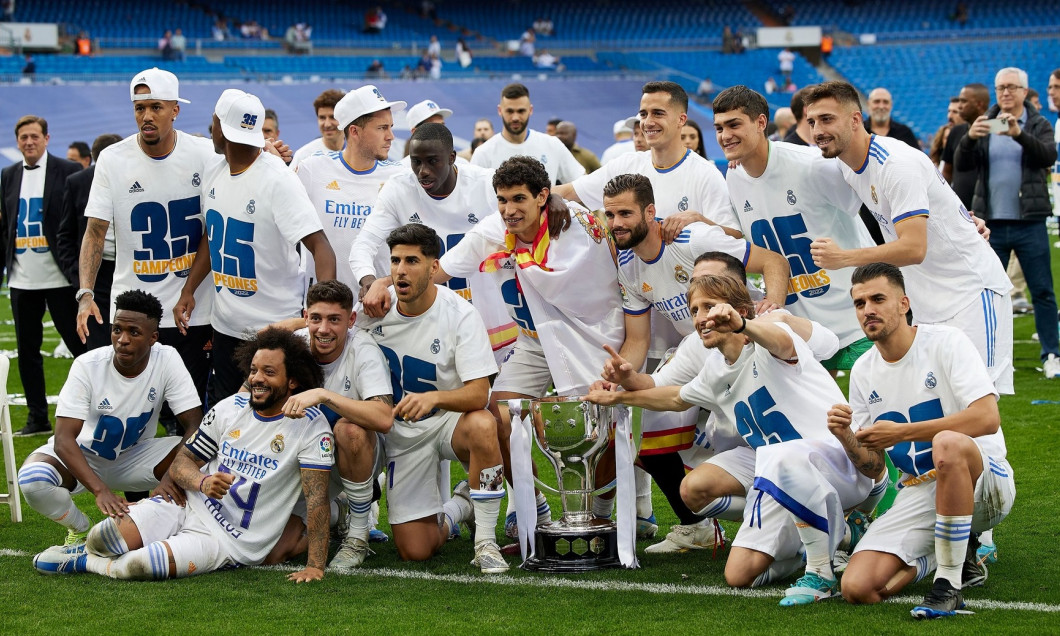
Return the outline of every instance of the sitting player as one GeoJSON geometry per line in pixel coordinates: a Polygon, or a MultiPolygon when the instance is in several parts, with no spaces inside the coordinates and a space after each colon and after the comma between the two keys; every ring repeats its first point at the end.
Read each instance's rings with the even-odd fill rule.
{"type": "Polygon", "coordinates": [[[56,412],[56,434],[27,458],[18,475],[19,486],[30,507],[67,528],[67,545],[83,544],[91,522],[74,503],[70,495],[88,490],[94,494],[99,510],[112,517],[121,517],[129,512],[129,502],[111,490],[145,491],[157,488],[157,493],[183,506],[184,493],[166,473],[181,441],[175,437],[155,437],[162,404],[168,404],[188,437],[202,420],[201,399],[176,349],[156,342],[163,309],[156,297],[135,289],[118,295],[111,333],[112,348],[98,348],[76,358],[60,394],[56,412]]]}
{"type": "Polygon", "coordinates": [[[495,531],[504,487],[496,421],[486,408],[489,397],[489,377],[497,371],[487,331],[478,312],[457,293],[432,283],[442,243],[434,230],[422,224],[409,224],[396,229],[387,237],[391,266],[390,308],[382,318],[363,317],[357,324],[369,332],[381,348],[389,364],[394,395],[393,424],[386,441],[388,516],[399,555],[406,560],[425,561],[436,553],[461,521],[474,519],[475,563],[483,573],[502,573],[508,569],[496,542],[495,531]],[[470,471],[470,492],[459,487],[443,508],[438,487],[438,466],[441,459],[461,461],[470,471]]]}
{"type": "Polygon", "coordinates": [[[856,362],[851,372],[850,405],[836,404],[829,413],[829,425],[856,465],[866,474],[882,472],[884,451],[901,473],[898,495],[890,509],[873,523],[856,548],[843,577],[842,595],[852,603],[877,603],[900,592],[906,585],[923,577],[938,563],[933,586],[922,603],[910,611],[915,618],[935,618],[953,615],[964,606],[961,588],[982,584],[986,577],[985,567],[976,561],[974,547],[969,548],[970,534],[991,529],[1009,514],[1015,495],[1013,472],[1006,459],[1006,449],[997,402],[999,394],[985,364],[968,338],[957,327],[925,324],[910,327],[905,318],[910,307],[901,270],[891,264],[873,263],[859,267],[853,274],[851,294],[861,327],[875,346],[856,362]]]}
{"type": "Polygon", "coordinates": [[[305,494],[308,524],[306,568],[288,576],[289,581],[304,582],[323,579],[328,547],[328,481],[332,463],[332,434],[323,413],[310,407],[302,418],[285,418],[282,408],[292,394],[319,387],[323,375],[301,337],[270,327],[236,349],[240,365],[248,370],[249,396],[239,393],[222,400],[204,418],[198,430],[183,447],[170,468],[170,478],[185,491],[186,507],[156,496],[132,506],[124,517],[106,519],[89,530],[86,544],[75,549],[58,546],[36,555],[33,566],[44,574],[90,572],[117,579],[147,580],[184,577],[234,566],[262,564],[291,520],[291,515],[300,492],[305,494]]]}

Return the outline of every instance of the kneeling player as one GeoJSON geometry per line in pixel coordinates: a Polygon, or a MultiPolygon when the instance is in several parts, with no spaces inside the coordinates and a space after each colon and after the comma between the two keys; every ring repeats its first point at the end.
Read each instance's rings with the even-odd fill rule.
{"type": "Polygon", "coordinates": [[[854,461],[865,474],[882,471],[884,450],[901,473],[898,495],[890,509],[872,524],[853,554],[843,577],[842,595],[853,603],[876,603],[899,592],[906,585],[924,576],[938,563],[932,590],[911,613],[918,618],[952,617],[964,604],[960,588],[982,584],[986,577],[985,567],[975,561],[975,549],[969,549],[970,533],[991,529],[1009,514],[1015,495],[1013,472],[1005,458],[1006,450],[997,403],[998,393],[983,362],[967,337],[957,328],[940,325],[909,326],[904,318],[910,307],[901,270],[889,264],[875,263],[860,267],[853,273],[851,293],[862,330],[876,345],[858,360],[851,371],[850,405],[836,404],[829,414],[829,425],[854,461]],[[849,430],[852,422],[859,432],[849,430]]]}
{"type": "Polygon", "coordinates": [[[475,557],[473,561],[485,573],[500,573],[509,569],[496,544],[495,530],[504,489],[496,420],[486,409],[489,395],[489,376],[497,371],[486,328],[476,310],[453,291],[430,282],[437,271],[441,243],[436,232],[423,224],[408,224],[393,231],[386,240],[390,251],[392,281],[390,308],[382,318],[364,317],[357,325],[367,330],[379,345],[389,364],[394,392],[393,426],[387,436],[387,487],[388,515],[399,554],[404,560],[424,561],[437,552],[460,521],[475,519],[475,557]],[[455,497],[442,506],[438,485],[438,465],[440,459],[457,460],[469,467],[470,493],[458,487],[455,497]]]}
{"type": "Polygon", "coordinates": [[[185,444],[169,469],[171,479],[185,491],[186,507],[156,497],[129,507],[127,515],[117,520],[109,518],[90,529],[86,544],[77,548],[55,547],[35,556],[34,567],[43,574],[90,572],[118,579],[161,579],[190,576],[228,567],[263,563],[289,521],[300,491],[306,496],[308,525],[306,568],[287,577],[295,582],[323,579],[328,545],[328,482],[332,461],[332,435],[325,416],[313,407],[302,418],[286,418],[281,409],[292,394],[320,386],[322,374],[301,337],[270,327],[236,350],[241,366],[249,368],[250,395],[237,394],[224,399],[209,412],[192,438],[185,444]]]}
{"type": "Polygon", "coordinates": [[[109,516],[120,517],[129,512],[129,503],[111,490],[146,491],[157,487],[157,493],[184,505],[184,493],[166,473],[181,441],[175,437],[155,438],[161,406],[167,402],[188,436],[193,433],[202,417],[201,402],[191,378],[175,349],[158,343],[158,330],[163,310],[156,297],[136,289],[118,295],[111,333],[112,348],[99,348],[76,358],[58,399],[55,435],[28,457],[18,474],[19,485],[30,507],[67,528],[67,545],[83,544],[90,524],[84,513],[74,505],[71,494],[89,490],[95,495],[97,508],[109,516]]]}

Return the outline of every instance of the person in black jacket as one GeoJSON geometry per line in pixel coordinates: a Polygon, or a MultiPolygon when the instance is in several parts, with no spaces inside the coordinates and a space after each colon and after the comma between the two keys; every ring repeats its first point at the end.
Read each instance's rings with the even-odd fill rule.
{"type": "Polygon", "coordinates": [[[893,105],[891,93],[886,88],[875,88],[870,93],[868,98],[869,116],[864,121],[865,128],[868,132],[898,139],[915,148],[921,149],[919,141],[911,128],[895,120],[891,116],[893,105]]]}
{"type": "Polygon", "coordinates": [[[23,159],[0,171],[0,250],[11,290],[11,304],[15,325],[19,369],[29,410],[27,422],[17,435],[30,435],[51,432],[47,406],[43,361],[40,351],[43,339],[43,317],[47,306],[55,327],[74,356],[84,353],[85,347],[77,336],[74,319],[77,311],[73,284],[77,279],[77,251],[69,246],[62,249],[56,235],[63,223],[62,202],[67,177],[81,170],[81,165],[47,153],[48,136],[47,121],[32,114],[19,118],[15,128],[16,141],[23,159]]]}
{"type": "Polygon", "coordinates": [[[991,231],[990,242],[1004,266],[1008,263],[1010,251],[1014,251],[1022,266],[1035,310],[1035,322],[1039,337],[1044,374],[1049,379],[1060,377],[1060,347],[1057,320],[1057,306],[1053,284],[1048,236],[1044,220],[1053,212],[1049,195],[1050,172],[1058,155],[1052,126],[1027,100],[1027,73],[1021,69],[1010,67],[999,70],[995,77],[995,86],[998,103],[974,121],[955,150],[955,170],[978,170],[972,209],[985,220],[991,231]],[[990,132],[993,120],[1001,128],[995,135],[990,132]]]}
{"type": "MultiPolygon", "coordinates": [[[[75,254],[79,254],[87,224],[87,219],[84,214],[87,205],[95,170],[95,163],[91,163],[86,169],[68,176],[64,195],[62,216],[64,223],[57,236],[60,252],[71,248],[75,254]],[[67,247],[67,241],[73,241],[72,247],[67,247]]],[[[94,297],[104,318],[102,325],[93,321],[88,322],[89,334],[86,342],[88,350],[111,345],[109,311],[110,313],[110,292],[114,269],[114,246],[111,240],[109,255],[105,254],[94,286],[94,297]]],[[[121,141],[122,137],[116,134],[103,134],[96,138],[91,149],[91,161],[96,162],[103,149],[114,143],[121,141]]]]}

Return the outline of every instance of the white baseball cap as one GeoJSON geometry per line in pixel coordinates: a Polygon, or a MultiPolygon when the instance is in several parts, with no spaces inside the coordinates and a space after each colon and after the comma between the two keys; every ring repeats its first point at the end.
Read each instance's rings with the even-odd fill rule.
{"type": "Polygon", "coordinates": [[[334,109],[334,115],[338,122],[340,130],[345,130],[350,124],[361,116],[390,108],[394,112],[403,110],[406,106],[406,102],[402,101],[388,102],[374,85],[365,85],[346,94],[336,105],[334,109]]]}
{"type": "Polygon", "coordinates": [[[176,76],[168,71],[154,67],[137,74],[130,83],[130,96],[132,101],[151,100],[174,101],[186,103],[190,101],[179,97],[179,82],[176,76]],[[149,88],[149,93],[136,94],[135,88],[143,84],[149,88]]]}
{"type": "Polygon", "coordinates": [[[218,117],[224,137],[231,142],[262,148],[266,144],[262,129],[265,117],[265,108],[256,96],[237,89],[227,89],[221,95],[215,106],[214,114],[218,117]]]}
{"type": "Polygon", "coordinates": [[[635,122],[639,118],[635,116],[628,118],[616,121],[613,126],[613,135],[617,135],[624,132],[632,135],[635,122]]]}
{"type": "Polygon", "coordinates": [[[411,129],[416,127],[428,119],[439,114],[445,119],[452,115],[452,110],[439,107],[436,103],[430,100],[425,100],[416,104],[408,109],[406,118],[408,126],[411,129]]]}

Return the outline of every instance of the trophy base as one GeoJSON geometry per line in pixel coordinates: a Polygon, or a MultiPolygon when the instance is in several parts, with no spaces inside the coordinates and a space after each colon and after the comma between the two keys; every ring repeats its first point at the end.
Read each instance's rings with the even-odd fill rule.
{"type": "Polygon", "coordinates": [[[618,554],[617,529],[615,525],[609,524],[586,528],[573,528],[556,522],[537,527],[535,533],[535,555],[524,562],[521,567],[527,571],[558,573],[571,573],[586,572],[621,567],[618,554]]]}

